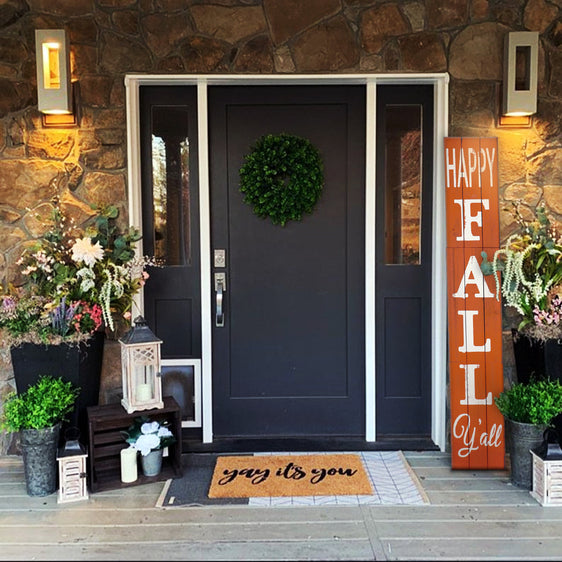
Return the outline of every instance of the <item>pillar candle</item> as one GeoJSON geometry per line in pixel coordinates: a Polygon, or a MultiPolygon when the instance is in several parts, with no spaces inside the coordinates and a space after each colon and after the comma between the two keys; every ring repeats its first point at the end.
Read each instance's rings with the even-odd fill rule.
{"type": "Polygon", "coordinates": [[[120,453],[121,467],[121,481],[125,483],[133,482],[137,480],[138,475],[137,468],[137,449],[131,447],[122,449],[120,453]]]}
{"type": "Polygon", "coordinates": [[[136,398],[137,402],[144,402],[148,401],[152,399],[152,390],[150,384],[139,384],[136,389],[136,398]]]}

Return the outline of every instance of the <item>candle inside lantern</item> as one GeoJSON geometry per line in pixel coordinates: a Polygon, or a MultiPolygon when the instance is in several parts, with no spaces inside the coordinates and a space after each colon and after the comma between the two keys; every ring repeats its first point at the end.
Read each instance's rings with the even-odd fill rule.
{"type": "Polygon", "coordinates": [[[137,466],[137,449],[131,447],[122,449],[120,453],[121,467],[121,481],[125,483],[133,482],[137,480],[138,475],[137,466]]]}
{"type": "Polygon", "coordinates": [[[136,389],[136,398],[137,402],[144,402],[148,401],[152,399],[152,390],[150,384],[139,384],[136,389]]]}

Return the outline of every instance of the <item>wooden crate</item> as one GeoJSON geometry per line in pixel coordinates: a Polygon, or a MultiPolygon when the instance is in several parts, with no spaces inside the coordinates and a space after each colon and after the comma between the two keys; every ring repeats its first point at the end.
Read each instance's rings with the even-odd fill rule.
{"type": "Polygon", "coordinates": [[[553,505],[562,505],[562,460],[544,460],[539,456],[535,452],[531,451],[533,462],[533,485],[530,493],[542,506],[553,505]]]}
{"type": "Polygon", "coordinates": [[[134,412],[129,415],[120,403],[87,408],[88,418],[89,440],[90,448],[88,462],[89,485],[91,492],[96,492],[133,486],[146,483],[182,477],[181,456],[181,414],[179,406],[173,397],[164,397],[164,408],[134,412]],[[128,446],[121,432],[128,430],[135,417],[147,416],[154,420],[161,422],[167,420],[170,425],[170,429],[176,438],[176,443],[168,447],[168,456],[163,458],[162,470],[159,475],[150,477],[144,476],[140,467],[138,471],[138,479],[130,483],[121,482],[120,459],[120,451],[128,446]]]}

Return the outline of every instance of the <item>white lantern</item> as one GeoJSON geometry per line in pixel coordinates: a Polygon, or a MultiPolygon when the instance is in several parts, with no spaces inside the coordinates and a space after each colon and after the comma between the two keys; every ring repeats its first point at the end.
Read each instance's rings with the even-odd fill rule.
{"type": "Polygon", "coordinates": [[[57,460],[59,464],[59,488],[58,503],[65,503],[88,499],[87,485],[86,481],[87,477],[86,463],[87,453],[83,445],[76,439],[68,439],[63,447],[59,449],[57,456],[57,460]]]}
{"type": "Polygon", "coordinates": [[[162,341],[153,334],[143,317],[139,316],[135,319],[133,327],[119,340],[121,345],[122,375],[123,396],[121,403],[129,414],[137,411],[158,408],[163,408],[160,357],[160,348],[162,341]]]}

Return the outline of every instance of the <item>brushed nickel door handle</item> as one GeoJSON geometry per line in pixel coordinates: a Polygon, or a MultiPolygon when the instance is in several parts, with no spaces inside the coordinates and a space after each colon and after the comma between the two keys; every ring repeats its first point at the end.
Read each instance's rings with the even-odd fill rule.
{"type": "Polygon", "coordinates": [[[216,310],[215,323],[216,327],[224,327],[224,300],[225,278],[225,273],[215,273],[215,281],[216,303],[216,310]]]}

